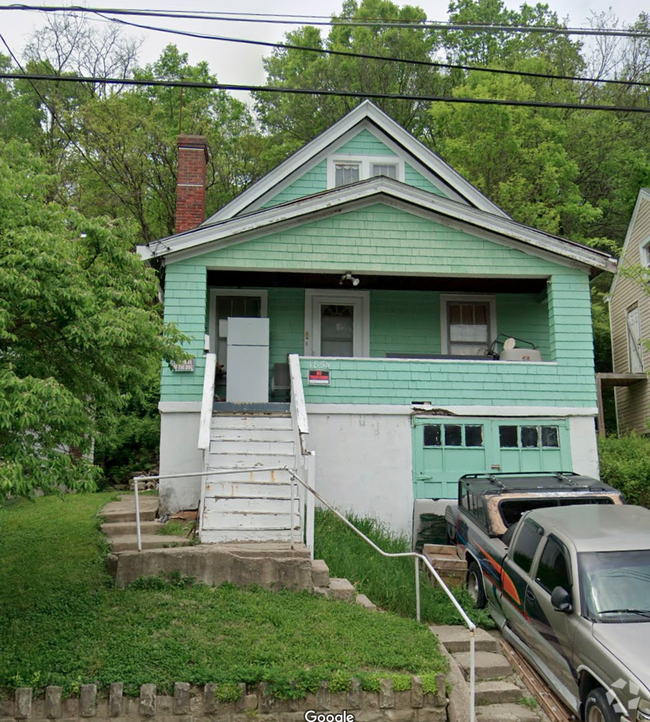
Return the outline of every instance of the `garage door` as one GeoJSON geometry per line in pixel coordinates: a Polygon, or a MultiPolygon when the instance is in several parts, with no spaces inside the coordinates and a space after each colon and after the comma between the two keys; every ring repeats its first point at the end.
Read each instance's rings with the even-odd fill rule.
{"type": "Polygon", "coordinates": [[[451,499],[457,497],[457,482],[460,476],[469,473],[504,472],[572,471],[568,419],[475,419],[447,417],[413,417],[413,477],[415,498],[451,499]]]}

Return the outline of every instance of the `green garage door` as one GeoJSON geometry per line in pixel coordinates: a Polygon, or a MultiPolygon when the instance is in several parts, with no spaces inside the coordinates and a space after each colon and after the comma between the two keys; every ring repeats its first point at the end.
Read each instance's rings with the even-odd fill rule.
{"type": "Polygon", "coordinates": [[[572,471],[568,419],[480,419],[437,417],[413,417],[413,477],[415,498],[455,498],[457,494],[457,482],[460,476],[469,473],[504,472],[572,471]]]}

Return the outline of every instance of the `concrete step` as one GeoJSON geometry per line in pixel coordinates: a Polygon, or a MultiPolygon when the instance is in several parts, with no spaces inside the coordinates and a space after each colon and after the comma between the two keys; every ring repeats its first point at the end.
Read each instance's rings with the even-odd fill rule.
{"type": "Polygon", "coordinates": [[[476,719],[486,722],[539,722],[540,718],[536,712],[523,705],[509,703],[511,704],[494,704],[486,706],[477,707],[476,714],[476,719]]]}
{"type": "Polygon", "coordinates": [[[347,579],[341,578],[330,578],[329,582],[330,598],[353,602],[356,600],[357,593],[353,585],[347,579]]]}
{"type": "MultiPolygon", "coordinates": [[[[135,521],[135,500],[134,495],[125,495],[120,498],[120,500],[108,503],[98,514],[106,523],[135,521]]],[[[142,495],[139,498],[140,516],[141,521],[153,521],[156,517],[159,501],[157,496],[148,496],[142,495]]]]}
{"type": "Polygon", "coordinates": [[[259,440],[255,438],[234,441],[228,440],[211,440],[210,445],[210,455],[236,454],[277,455],[277,454],[288,455],[295,455],[293,440],[284,440],[280,439],[270,440],[259,440]]]}
{"type": "Polygon", "coordinates": [[[267,429],[292,429],[292,420],[290,415],[278,414],[267,414],[240,416],[236,415],[218,414],[212,416],[211,427],[213,431],[217,429],[267,429]]]}
{"type": "Polygon", "coordinates": [[[244,441],[267,442],[283,441],[290,442],[294,441],[293,429],[291,427],[287,428],[260,429],[216,427],[211,429],[211,442],[237,442],[244,441]]]}
{"type": "Polygon", "coordinates": [[[328,587],[330,582],[329,572],[329,568],[324,560],[314,560],[311,562],[312,576],[312,582],[314,587],[328,587]]]}
{"type": "MultiPolygon", "coordinates": [[[[136,525],[135,521],[121,522],[112,522],[101,524],[101,531],[105,534],[110,537],[129,535],[136,535],[136,525]]],[[[163,525],[156,521],[145,521],[141,523],[141,534],[155,534],[163,525]]]]}
{"type": "Polygon", "coordinates": [[[518,686],[509,682],[501,681],[485,681],[476,683],[476,701],[477,705],[489,705],[515,703],[519,701],[522,697],[526,696],[525,692],[518,686]]]}
{"type": "MultiPolygon", "coordinates": [[[[475,655],[476,680],[498,679],[502,679],[512,674],[512,668],[510,664],[503,655],[492,652],[478,651],[475,655]]],[[[470,663],[470,652],[462,652],[460,653],[454,653],[453,656],[461,667],[466,679],[469,679],[470,663]]]]}
{"type": "Polygon", "coordinates": [[[296,542],[293,546],[289,543],[257,542],[241,542],[239,543],[234,543],[219,545],[221,549],[237,557],[261,559],[285,559],[289,558],[302,559],[310,559],[310,554],[309,550],[302,542],[296,542]]]}
{"type": "MultiPolygon", "coordinates": [[[[451,654],[470,651],[470,633],[468,629],[462,626],[446,625],[439,626],[431,626],[430,629],[438,638],[440,642],[446,649],[451,654]]],[[[498,639],[495,638],[483,629],[477,628],[475,632],[475,651],[480,651],[497,653],[500,651],[498,639]]]]}
{"type": "MultiPolygon", "coordinates": [[[[168,535],[152,534],[143,534],[141,538],[142,544],[142,549],[161,549],[176,546],[185,546],[190,544],[190,540],[184,537],[168,535]]],[[[116,536],[110,537],[110,542],[113,552],[132,551],[137,549],[137,540],[135,534],[127,534],[129,535],[116,536]]]]}

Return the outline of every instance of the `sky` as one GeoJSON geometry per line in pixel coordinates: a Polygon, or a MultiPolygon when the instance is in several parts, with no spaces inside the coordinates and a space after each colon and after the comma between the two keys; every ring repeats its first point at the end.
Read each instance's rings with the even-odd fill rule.
{"type": "MultiPolygon", "coordinates": [[[[158,32],[133,30],[126,31],[143,40],[139,55],[141,65],[154,61],[166,45],[172,42],[183,52],[188,52],[190,64],[207,61],[211,70],[222,83],[259,85],[264,83],[263,56],[271,52],[270,48],[187,38],[158,32]]],[[[172,0],[157,0],[147,8],[156,10],[211,11],[249,13],[274,13],[331,15],[340,11],[343,0],[275,0],[272,4],[267,0],[222,0],[217,5],[211,0],[192,0],[182,3],[172,0]]],[[[127,18],[139,22],[169,28],[274,42],[282,41],[284,33],[293,27],[282,25],[264,25],[255,23],[215,22],[204,20],[181,20],[158,18],[127,18]]],[[[0,13],[0,32],[16,55],[20,56],[29,37],[46,23],[43,13],[3,9],[0,13]]],[[[547,4],[571,27],[587,26],[592,15],[610,11],[611,0],[549,0],[547,4]]],[[[411,0],[410,4],[424,8],[430,21],[443,21],[447,19],[448,2],[444,0],[411,0]]],[[[616,5],[615,12],[622,23],[632,23],[647,6],[642,0],[624,0],[616,5]]],[[[86,6],[141,9],[145,5],[139,0],[113,0],[109,2],[84,2],[86,6]]],[[[38,5],[80,4],[84,1],[68,3],[64,0],[39,0],[38,5]]],[[[507,7],[516,8],[522,3],[505,0],[507,7]]],[[[6,54],[6,50],[0,43],[0,52],[6,54]]],[[[529,0],[529,4],[535,4],[535,0],[529,0]]],[[[6,6],[13,3],[0,3],[6,6]]]]}

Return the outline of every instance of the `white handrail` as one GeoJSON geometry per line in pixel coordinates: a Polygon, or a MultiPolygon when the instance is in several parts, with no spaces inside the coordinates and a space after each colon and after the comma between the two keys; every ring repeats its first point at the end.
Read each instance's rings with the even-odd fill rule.
{"type": "Polygon", "coordinates": [[[285,471],[339,518],[359,536],[382,556],[389,558],[410,557],[415,559],[416,565],[416,612],[417,620],[420,621],[419,596],[419,567],[417,563],[421,560],[434,577],[461,616],[470,633],[470,717],[469,722],[476,722],[475,711],[475,635],[476,627],[428,559],[422,554],[415,552],[406,552],[392,553],[386,552],[379,547],[342,514],[329,503],[290,468],[286,466],[282,467],[261,467],[245,469],[223,469],[172,475],[143,476],[135,477],[134,482],[150,480],[159,480],[165,478],[178,478],[196,476],[219,475],[246,472],[275,471],[285,471]]]}
{"type": "Polygon", "coordinates": [[[291,388],[291,403],[295,410],[295,414],[298,432],[302,435],[309,433],[309,427],[300,366],[299,356],[296,354],[289,354],[288,358],[291,388]]]}
{"type": "Polygon", "coordinates": [[[208,353],[205,357],[205,367],[199,431],[198,444],[198,449],[206,451],[210,445],[211,422],[214,400],[214,394],[216,371],[216,354],[212,353],[208,353]]]}

